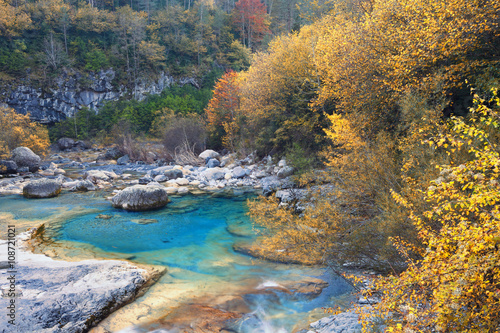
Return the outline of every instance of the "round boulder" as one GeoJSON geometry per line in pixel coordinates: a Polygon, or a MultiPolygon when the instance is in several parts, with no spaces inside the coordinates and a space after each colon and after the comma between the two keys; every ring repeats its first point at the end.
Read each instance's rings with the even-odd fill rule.
{"type": "Polygon", "coordinates": [[[13,174],[17,173],[18,166],[17,165],[14,161],[8,160],[0,160],[0,174],[13,174]]]}
{"type": "Polygon", "coordinates": [[[57,142],[58,148],[63,151],[66,150],[70,150],[75,145],[75,141],[73,139],[64,137],[64,138],[59,139],[57,142]]]}
{"type": "Polygon", "coordinates": [[[199,156],[201,159],[206,160],[208,158],[214,158],[218,159],[220,158],[220,154],[212,150],[204,150],[199,156]]]}
{"type": "Polygon", "coordinates": [[[118,192],[112,199],[112,203],[113,207],[133,211],[143,211],[155,209],[165,206],[168,202],[168,194],[166,189],[159,186],[155,186],[135,185],[118,192]]]}
{"type": "Polygon", "coordinates": [[[90,191],[95,191],[96,189],[94,185],[91,181],[87,180],[80,180],[82,181],[78,181],[74,187],[74,190],[77,191],[85,192],[90,191]]]}
{"type": "Polygon", "coordinates": [[[212,168],[217,167],[221,164],[220,163],[218,160],[214,158],[210,158],[206,164],[207,168],[212,168]]]}
{"type": "Polygon", "coordinates": [[[27,198],[48,198],[55,197],[60,194],[61,190],[61,184],[55,180],[49,179],[45,179],[36,180],[32,181],[23,187],[23,196],[27,198]]]}
{"type": "Polygon", "coordinates": [[[13,150],[11,154],[12,154],[12,160],[16,163],[19,168],[28,167],[30,172],[36,172],[39,168],[41,160],[39,156],[35,154],[32,150],[26,147],[18,147],[13,150]]]}

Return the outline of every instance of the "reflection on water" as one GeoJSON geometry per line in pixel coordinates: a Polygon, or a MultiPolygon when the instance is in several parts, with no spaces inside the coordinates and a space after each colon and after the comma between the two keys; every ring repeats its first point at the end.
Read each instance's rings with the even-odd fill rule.
{"type": "MultiPolygon", "coordinates": [[[[55,199],[28,200],[18,196],[3,197],[0,201],[0,223],[15,223],[21,228],[37,225],[41,222],[46,224],[45,236],[60,243],[71,244],[73,256],[92,248],[106,256],[140,263],[167,266],[168,273],[142,297],[132,304],[114,314],[103,323],[107,328],[113,331],[135,324],[153,322],[161,317],[165,321],[172,309],[186,303],[217,304],[219,309],[248,313],[235,322],[233,329],[239,332],[290,332],[302,321],[309,321],[323,314],[320,308],[339,301],[349,290],[349,286],[339,279],[326,276],[324,269],[271,263],[235,253],[232,248],[235,242],[255,237],[255,230],[246,214],[247,210],[245,202],[249,195],[235,197],[213,196],[195,196],[173,197],[171,202],[163,209],[147,212],[130,212],[114,209],[98,192],[90,194],[65,194],[55,199]],[[308,296],[292,295],[279,289],[263,292],[259,286],[277,284],[281,281],[299,280],[305,276],[320,276],[331,284],[318,298],[312,299],[308,296]]],[[[154,326],[143,326],[144,331],[154,326]]]]}

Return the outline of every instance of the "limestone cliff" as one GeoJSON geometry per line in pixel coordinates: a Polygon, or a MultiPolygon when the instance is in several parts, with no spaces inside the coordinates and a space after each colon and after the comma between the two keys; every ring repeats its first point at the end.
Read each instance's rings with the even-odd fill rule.
{"type": "Polygon", "coordinates": [[[79,73],[63,73],[56,79],[53,87],[37,87],[26,78],[17,83],[2,84],[3,88],[0,94],[0,103],[13,108],[19,113],[24,114],[29,112],[32,119],[41,123],[52,123],[60,121],[72,116],[82,108],[87,107],[97,112],[105,102],[117,100],[122,97],[143,100],[147,94],[157,94],[174,84],[184,85],[189,84],[199,88],[198,82],[193,78],[175,78],[164,73],[160,74],[156,80],[142,80],[135,89],[122,86],[117,87],[113,82],[116,73],[112,68],[94,73],[83,74],[79,73]]]}

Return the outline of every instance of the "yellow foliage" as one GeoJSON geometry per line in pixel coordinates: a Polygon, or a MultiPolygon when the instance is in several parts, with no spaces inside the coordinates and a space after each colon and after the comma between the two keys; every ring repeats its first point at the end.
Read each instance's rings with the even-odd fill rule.
{"type": "Polygon", "coordinates": [[[445,83],[439,93],[446,94],[453,88],[463,85],[464,79],[484,70],[490,64],[498,64],[495,42],[500,36],[498,17],[500,10],[500,4],[497,0],[478,1],[456,0],[449,1],[439,0],[391,0],[387,1],[372,1],[368,11],[359,16],[344,11],[328,16],[315,26],[319,34],[316,50],[316,62],[322,81],[321,92],[316,103],[320,105],[334,100],[340,112],[357,112],[358,122],[368,129],[382,129],[397,119],[397,101],[406,92],[424,88],[436,75],[442,77],[445,83]]]}
{"type": "Polygon", "coordinates": [[[9,2],[4,0],[0,0],[0,36],[8,36],[6,37],[16,36],[22,31],[31,27],[32,23],[31,19],[26,12],[25,6],[12,6],[9,2]]]}
{"type": "Polygon", "coordinates": [[[500,101],[495,92],[493,99],[488,103],[494,107],[490,109],[485,102],[476,97],[476,105],[468,122],[458,118],[453,119],[452,134],[437,137],[429,144],[451,153],[465,147],[469,154],[469,160],[462,164],[440,165],[440,176],[429,183],[423,194],[428,205],[425,211],[410,210],[410,217],[426,249],[421,260],[409,260],[409,268],[399,276],[379,278],[372,291],[382,294],[382,302],[374,307],[394,332],[410,331],[467,332],[496,332],[500,326],[500,250],[500,187],[498,181],[500,174],[500,150],[498,136],[500,101]]]}
{"type": "Polygon", "coordinates": [[[399,237],[411,243],[416,236],[414,230],[401,215],[389,222],[382,218],[384,211],[397,208],[391,199],[390,189],[398,187],[397,168],[394,162],[394,147],[390,138],[382,132],[372,144],[363,138],[360,132],[346,116],[334,115],[328,117],[332,126],[325,132],[332,142],[331,146],[325,153],[328,167],[325,171],[305,175],[298,183],[304,185],[313,182],[321,184],[310,189],[310,198],[298,203],[297,198],[284,205],[273,200],[262,198],[249,204],[251,216],[257,224],[265,227],[260,242],[262,255],[287,261],[299,261],[305,263],[339,263],[350,261],[371,265],[384,269],[382,262],[389,259],[395,268],[401,269],[403,263],[396,252],[386,240],[390,237],[399,237]]]}
{"type": "Polygon", "coordinates": [[[21,146],[27,147],[37,154],[44,155],[50,143],[47,129],[43,125],[30,121],[29,116],[16,113],[13,109],[9,108],[0,107],[0,158],[8,158],[12,149],[21,146]]]}

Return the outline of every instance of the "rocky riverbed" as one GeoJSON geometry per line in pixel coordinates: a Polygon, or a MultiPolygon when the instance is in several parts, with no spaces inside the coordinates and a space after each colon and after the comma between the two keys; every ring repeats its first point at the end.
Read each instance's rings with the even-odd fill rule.
{"type": "Polygon", "coordinates": [[[117,191],[129,186],[138,185],[154,185],[164,187],[168,194],[196,194],[225,191],[238,193],[239,189],[249,189],[258,190],[269,194],[279,190],[294,187],[290,177],[294,169],[287,165],[285,160],[281,160],[276,166],[270,157],[257,161],[253,154],[243,159],[238,159],[234,153],[221,157],[218,153],[211,151],[206,151],[199,155],[198,165],[186,165],[166,164],[162,160],[147,164],[141,161],[131,162],[126,155],[115,160],[111,158],[107,159],[106,154],[113,155],[110,151],[88,150],[81,154],[87,156],[86,161],[78,157],[74,159],[68,158],[69,154],[59,153],[50,155],[36,167],[32,166],[29,173],[28,167],[14,169],[10,160],[0,161],[0,165],[10,165],[9,172],[4,171],[4,177],[0,179],[0,195],[22,194],[24,187],[34,180],[45,178],[53,180],[61,184],[63,191],[90,191],[98,189],[117,191]]]}

